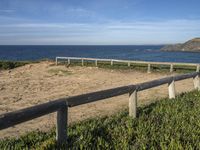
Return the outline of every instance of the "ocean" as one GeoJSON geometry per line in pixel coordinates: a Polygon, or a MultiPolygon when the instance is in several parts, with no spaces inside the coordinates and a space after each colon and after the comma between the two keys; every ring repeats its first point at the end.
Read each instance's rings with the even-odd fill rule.
{"type": "Polygon", "coordinates": [[[88,46],[84,45],[49,45],[27,46],[29,45],[23,46],[19,45],[15,46],[7,46],[1,45],[0,48],[0,60],[18,60],[16,61],[22,60],[20,61],[29,60],[40,60],[46,58],[51,59],[55,59],[56,56],[75,57],[81,57],[104,58],[114,59],[135,60],[150,61],[173,62],[179,62],[196,63],[200,63],[200,53],[196,52],[168,52],[160,51],[161,46],[163,45],[111,45],[107,46],[99,45],[92,45],[88,46]]]}

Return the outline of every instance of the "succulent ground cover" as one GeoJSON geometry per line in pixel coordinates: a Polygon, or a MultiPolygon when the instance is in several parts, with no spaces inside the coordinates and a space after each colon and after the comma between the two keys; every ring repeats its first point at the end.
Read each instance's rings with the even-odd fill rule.
{"type": "MultiPolygon", "coordinates": [[[[135,119],[129,118],[127,109],[112,116],[107,116],[99,118],[87,120],[70,125],[68,129],[68,139],[67,144],[70,149],[200,149],[200,92],[196,91],[182,94],[173,99],[168,99],[166,98],[146,106],[138,108],[138,118],[135,119]]],[[[55,133],[55,129],[52,129],[52,131],[47,133],[38,131],[32,132],[18,138],[4,139],[0,141],[0,149],[56,149],[55,133]]]]}

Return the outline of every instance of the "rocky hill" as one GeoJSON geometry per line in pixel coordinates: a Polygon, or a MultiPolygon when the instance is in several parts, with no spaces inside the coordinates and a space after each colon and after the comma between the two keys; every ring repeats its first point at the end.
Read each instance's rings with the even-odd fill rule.
{"type": "Polygon", "coordinates": [[[195,38],[193,39],[188,41],[182,44],[179,44],[167,45],[161,48],[162,51],[189,51],[200,52],[200,38],[195,38]]]}

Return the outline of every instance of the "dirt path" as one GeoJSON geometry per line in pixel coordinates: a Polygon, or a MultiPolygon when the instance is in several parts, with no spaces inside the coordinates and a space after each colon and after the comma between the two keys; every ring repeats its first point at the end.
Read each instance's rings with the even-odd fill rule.
{"type": "MultiPolygon", "coordinates": [[[[168,76],[170,74],[154,73],[149,74],[136,71],[124,70],[125,71],[103,69],[92,67],[73,67],[67,68],[64,66],[56,66],[50,62],[42,62],[35,64],[31,64],[8,71],[4,71],[0,72],[0,114],[12,111],[42,103],[55,99],[100,90],[106,89],[114,87],[143,82],[168,76]]],[[[69,123],[101,115],[109,115],[123,108],[128,107],[128,95],[122,95],[124,96],[115,97],[108,100],[103,100],[98,102],[87,104],[69,109],[69,123]]],[[[47,130],[54,126],[55,120],[55,113],[15,126],[5,130],[0,131],[0,138],[11,136],[19,136],[25,132],[38,129],[43,130],[47,130]]],[[[161,97],[167,97],[167,84],[153,89],[144,91],[139,93],[139,105],[148,103],[161,97]]],[[[192,79],[177,82],[176,89],[179,93],[193,89],[192,79]]]]}

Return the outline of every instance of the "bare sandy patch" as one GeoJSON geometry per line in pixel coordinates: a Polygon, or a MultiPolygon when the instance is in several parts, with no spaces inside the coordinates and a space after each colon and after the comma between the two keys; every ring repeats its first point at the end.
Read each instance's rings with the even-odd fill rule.
{"type": "MultiPolygon", "coordinates": [[[[0,114],[17,110],[56,99],[86,93],[125,85],[134,84],[161,78],[168,76],[171,74],[157,73],[148,74],[132,70],[115,70],[103,69],[95,67],[71,67],[67,68],[64,66],[56,66],[51,62],[40,62],[42,63],[31,64],[8,71],[4,71],[0,72],[0,114]]],[[[69,123],[79,121],[88,118],[104,115],[109,115],[122,109],[128,107],[128,94],[116,97],[101,101],[74,107],[69,109],[69,123]]],[[[11,136],[19,136],[24,133],[38,129],[47,131],[55,125],[55,113],[23,123],[5,130],[0,131],[0,138],[11,136]]],[[[147,104],[162,97],[166,97],[168,93],[166,84],[146,91],[139,92],[139,105],[143,104],[147,104]]],[[[192,79],[176,82],[176,89],[178,93],[188,91],[193,89],[192,79]]]]}

